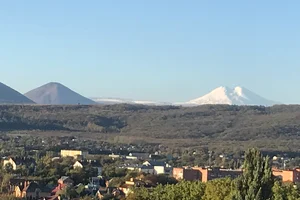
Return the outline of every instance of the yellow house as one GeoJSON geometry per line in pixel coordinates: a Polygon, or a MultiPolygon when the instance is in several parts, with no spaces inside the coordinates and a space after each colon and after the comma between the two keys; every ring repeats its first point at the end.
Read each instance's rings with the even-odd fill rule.
{"type": "Polygon", "coordinates": [[[88,156],[88,152],[79,150],[61,150],[61,157],[72,157],[76,159],[79,157],[82,157],[80,158],[84,159],[88,156]]]}
{"type": "Polygon", "coordinates": [[[4,169],[6,165],[11,164],[13,169],[13,170],[17,170],[17,166],[15,161],[11,158],[5,160],[4,159],[3,164],[4,169]]]}

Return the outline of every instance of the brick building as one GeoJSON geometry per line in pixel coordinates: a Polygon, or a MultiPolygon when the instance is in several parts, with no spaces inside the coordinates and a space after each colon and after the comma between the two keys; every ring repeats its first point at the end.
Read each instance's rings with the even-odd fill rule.
{"type": "Polygon", "coordinates": [[[202,180],[202,178],[201,173],[197,170],[195,170],[191,168],[173,168],[173,177],[178,180],[184,180],[191,181],[198,180],[202,180]]]}
{"type": "MultiPolygon", "coordinates": [[[[189,180],[187,181],[201,180],[202,182],[206,182],[215,179],[229,177],[233,179],[238,177],[238,176],[242,175],[243,171],[241,169],[235,170],[228,169],[214,168],[191,167],[193,168],[186,167],[183,167],[181,168],[174,168],[173,171],[173,177],[178,180],[189,180]]],[[[300,183],[300,168],[294,168],[296,169],[284,170],[276,169],[272,169],[272,171],[273,175],[277,177],[283,181],[283,182],[287,182],[300,183]]]]}
{"type": "Polygon", "coordinates": [[[235,178],[236,178],[243,173],[241,169],[237,170],[226,169],[214,168],[207,168],[197,167],[194,167],[190,168],[174,168],[173,171],[173,177],[177,179],[178,180],[182,179],[187,180],[201,180],[202,182],[206,182],[214,179],[221,178],[229,177],[234,179],[235,178]]]}
{"type": "Polygon", "coordinates": [[[272,171],[274,176],[278,177],[280,179],[284,182],[288,182],[299,183],[300,181],[300,169],[298,168],[291,170],[285,170],[273,169],[272,171]]]}

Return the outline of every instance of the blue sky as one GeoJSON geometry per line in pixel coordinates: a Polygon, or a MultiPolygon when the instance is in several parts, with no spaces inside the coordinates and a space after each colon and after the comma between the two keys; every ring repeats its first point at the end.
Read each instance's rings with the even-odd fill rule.
{"type": "Polygon", "coordinates": [[[160,0],[143,1],[139,0],[113,1],[46,0],[42,1],[26,0],[28,1],[0,1],[0,81],[20,91],[24,92],[51,81],[59,82],[88,97],[94,96],[103,97],[117,97],[144,100],[175,101],[186,101],[200,96],[219,86],[224,85],[231,87],[241,85],[267,98],[285,103],[300,103],[300,34],[300,1],[260,1],[237,1],[160,0]]]}

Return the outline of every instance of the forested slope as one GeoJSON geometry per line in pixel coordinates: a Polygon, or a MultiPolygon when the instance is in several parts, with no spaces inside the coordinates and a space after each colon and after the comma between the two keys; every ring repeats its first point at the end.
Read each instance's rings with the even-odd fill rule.
{"type": "Polygon", "coordinates": [[[211,105],[188,108],[168,106],[156,107],[137,105],[88,106],[42,106],[0,105],[0,131],[19,130],[55,130],[80,131],[106,133],[118,133],[123,135],[142,136],[158,138],[217,138],[240,140],[242,141],[254,139],[265,138],[273,139],[280,138],[296,138],[300,136],[300,106],[294,105],[287,106],[283,105],[270,107],[246,106],[211,105]]]}

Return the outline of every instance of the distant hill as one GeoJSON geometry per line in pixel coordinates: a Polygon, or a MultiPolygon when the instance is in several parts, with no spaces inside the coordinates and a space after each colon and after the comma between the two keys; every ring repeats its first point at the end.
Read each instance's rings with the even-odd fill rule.
{"type": "Polygon", "coordinates": [[[60,134],[63,132],[75,133],[82,132],[82,136],[94,134],[99,137],[103,134],[108,134],[112,141],[117,141],[127,143],[135,141],[143,142],[156,142],[176,146],[176,147],[183,146],[189,147],[196,146],[222,150],[225,149],[246,149],[250,147],[257,147],[267,150],[276,150],[299,151],[300,146],[299,142],[300,138],[300,105],[278,105],[270,107],[256,106],[212,105],[206,105],[194,107],[160,106],[148,106],[136,104],[116,104],[118,105],[91,106],[87,105],[65,106],[36,106],[0,105],[0,131],[32,131],[36,134],[45,131],[52,131],[60,134]],[[112,138],[116,136],[116,140],[112,138]]]}
{"type": "Polygon", "coordinates": [[[4,84],[0,82],[0,104],[34,104],[34,102],[23,95],[15,90],[4,84]]]}
{"type": "Polygon", "coordinates": [[[27,97],[38,104],[49,105],[75,105],[79,104],[86,105],[95,104],[97,103],[75,92],[63,85],[59,83],[54,82],[50,82],[50,83],[44,85],[38,88],[32,90],[23,95],[27,97]]]}

